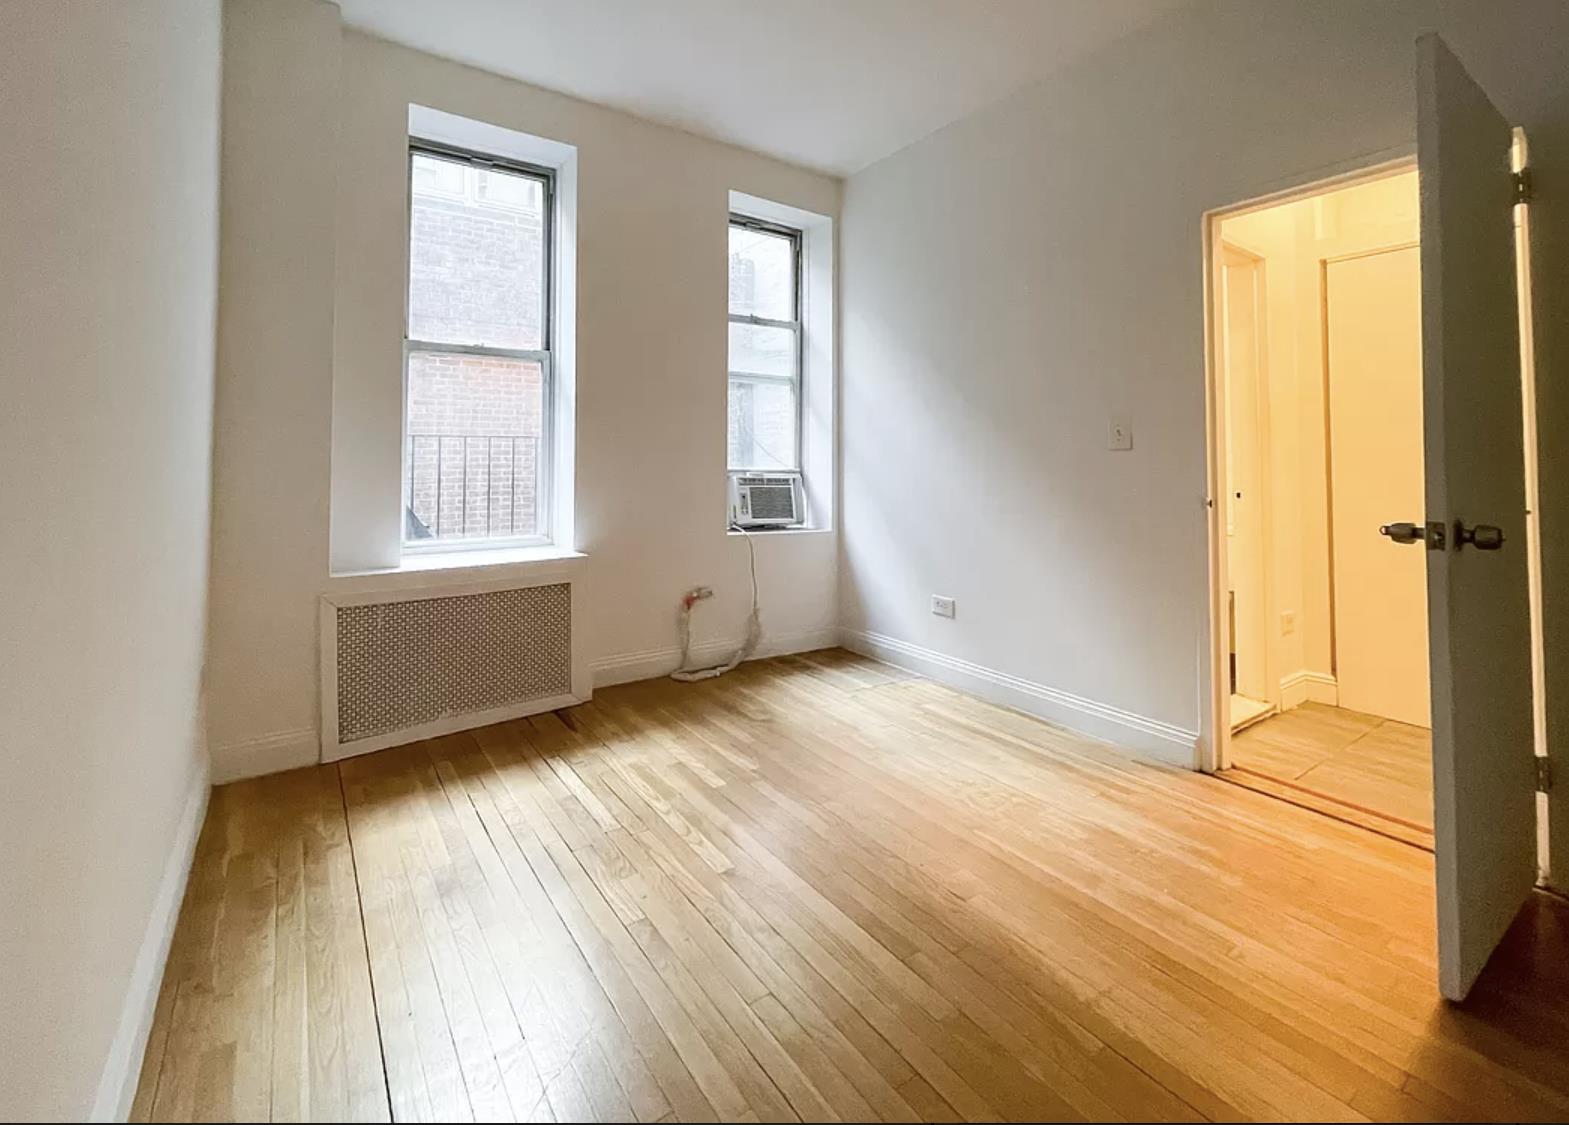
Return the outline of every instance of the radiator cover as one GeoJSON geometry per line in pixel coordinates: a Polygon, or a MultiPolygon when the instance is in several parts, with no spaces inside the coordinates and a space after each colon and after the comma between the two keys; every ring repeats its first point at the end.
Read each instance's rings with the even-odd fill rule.
{"type": "Polygon", "coordinates": [[[573,641],[573,583],[557,582],[453,593],[398,590],[346,599],[323,598],[322,615],[323,711],[322,720],[323,760],[330,760],[558,707],[586,697],[577,693],[573,641]]]}

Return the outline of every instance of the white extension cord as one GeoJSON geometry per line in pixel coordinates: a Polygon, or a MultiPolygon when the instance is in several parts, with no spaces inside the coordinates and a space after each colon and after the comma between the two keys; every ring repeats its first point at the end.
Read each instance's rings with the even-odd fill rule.
{"type": "Polygon", "coordinates": [[[734,669],[754,652],[759,642],[761,633],[754,545],[751,534],[737,524],[731,524],[732,528],[744,535],[748,547],[751,584],[751,607],[745,639],[728,660],[721,664],[699,669],[689,669],[691,634],[691,615],[694,604],[709,595],[696,589],[683,597],[678,624],[681,646],[681,656],[679,668],[670,675],[672,679],[683,682],[696,682],[720,676],[734,669]]]}

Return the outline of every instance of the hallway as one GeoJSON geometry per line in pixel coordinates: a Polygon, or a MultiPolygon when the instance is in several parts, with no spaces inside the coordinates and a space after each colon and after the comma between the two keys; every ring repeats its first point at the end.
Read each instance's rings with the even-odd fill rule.
{"type": "Polygon", "coordinates": [[[1225,778],[1432,849],[1432,814],[1431,734],[1424,728],[1323,704],[1311,703],[1251,725],[1233,738],[1231,766],[1225,778]]]}

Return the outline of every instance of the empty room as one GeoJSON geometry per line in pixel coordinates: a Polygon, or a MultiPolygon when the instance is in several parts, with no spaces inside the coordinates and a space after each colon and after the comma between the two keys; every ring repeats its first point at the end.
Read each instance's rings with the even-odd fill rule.
{"type": "Polygon", "coordinates": [[[1569,13],[1550,0],[0,0],[0,403],[0,761],[0,1118],[31,1121],[427,1121],[1562,1120],[1569,1117],[1569,13]]]}

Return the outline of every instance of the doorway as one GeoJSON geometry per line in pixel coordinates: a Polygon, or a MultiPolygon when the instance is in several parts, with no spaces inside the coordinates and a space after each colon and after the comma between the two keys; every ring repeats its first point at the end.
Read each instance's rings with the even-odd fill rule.
{"type": "Polygon", "coordinates": [[[1424,491],[1418,186],[1415,166],[1408,163],[1217,219],[1214,285],[1216,380],[1224,421],[1223,462],[1229,745],[1221,776],[1421,846],[1432,847],[1433,814],[1426,586],[1423,554],[1379,532],[1394,521],[1424,522],[1424,491]]]}
{"type": "MultiPolygon", "coordinates": [[[[1330,250],[1321,244],[1350,234],[1340,189],[1398,190],[1410,160],[1209,212],[1204,215],[1208,545],[1207,701],[1198,748],[1198,767],[1233,781],[1246,765],[1235,745],[1274,724],[1276,746],[1299,752],[1309,740],[1281,725],[1314,717],[1354,728],[1347,749],[1359,767],[1369,766],[1368,740],[1387,724],[1421,741],[1423,727],[1393,716],[1420,706],[1375,682],[1386,716],[1352,711],[1341,697],[1341,676],[1351,693],[1356,675],[1338,599],[1374,579],[1349,573],[1375,542],[1368,527],[1335,519],[1361,500],[1346,490],[1397,486],[1402,473],[1380,465],[1400,455],[1401,437],[1365,441],[1382,461],[1337,486],[1334,458],[1356,462],[1358,435],[1332,432],[1350,393],[1353,419],[1377,439],[1405,425],[1421,432],[1422,513],[1380,515],[1376,534],[1424,559],[1427,630],[1408,653],[1362,653],[1381,680],[1400,681],[1402,662],[1427,649],[1430,765],[1428,845],[1434,856],[1438,983],[1444,997],[1463,1000],[1535,884],[1552,881],[1540,840],[1558,840],[1558,818],[1537,819],[1555,801],[1542,738],[1542,669],[1529,247],[1532,189],[1525,141],[1437,35],[1425,34],[1416,41],[1417,165],[1421,187],[1415,225],[1419,284],[1420,422],[1401,405],[1409,401],[1385,375],[1395,360],[1359,359],[1369,348],[1387,346],[1400,292],[1400,239],[1330,250]],[[1246,486],[1229,475],[1227,448],[1241,444],[1226,398],[1225,247],[1228,241],[1265,259],[1261,344],[1269,410],[1259,409],[1265,505],[1265,647],[1287,657],[1263,686],[1277,712],[1233,737],[1231,698],[1234,619],[1239,586],[1230,571],[1225,496],[1246,486]],[[1282,229],[1300,239],[1309,223],[1313,250],[1279,271],[1238,232],[1239,221],[1271,214],[1294,216],[1282,229]],[[1303,324],[1303,313],[1277,308],[1284,292],[1317,289],[1317,325],[1303,324]],[[1283,401],[1323,425],[1284,425],[1274,406],[1283,401]],[[1383,277],[1342,266],[1378,254],[1383,277]],[[1356,412],[1357,392],[1383,393],[1382,407],[1356,412]],[[1284,345],[1296,356],[1285,379],[1275,357],[1284,345]],[[1339,552],[1334,539],[1348,533],[1365,539],[1339,552]],[[1278,495],[1295,473],[1296,494],[1278,495]],[[1376,320],[1357,324],[1371,303],[1376,320]],[[1323,502],[1312,499],[1321,473],[1323,502]]],[[[1290,781],[1252,772],[1280,798],[1350,821],[1352,813],[1405,829],[1399,814],[1301,784],[1316,763],[1290,781]]],[[[1385,803],[1398,769],[1373,771],[1370,792],[1385,803]]],[[[1386,646],[1405,632],[1386,618],[1370,639],[1386,646]]],[[[1372,612],[1399,616],[1399,595],[1367,600],[1372,612]]]]}

